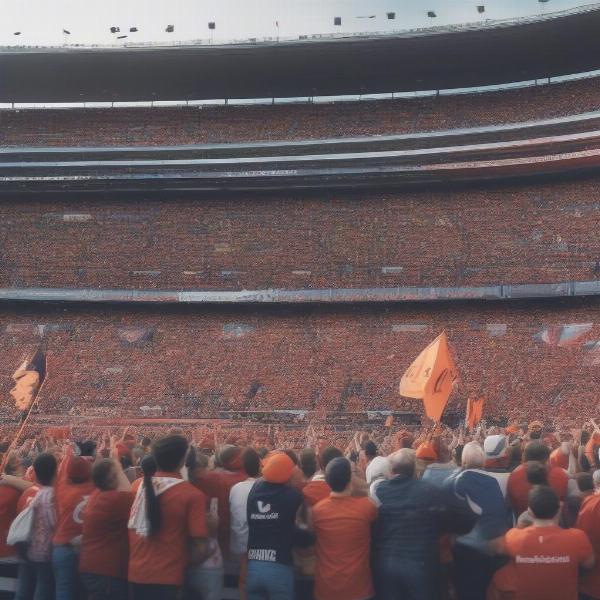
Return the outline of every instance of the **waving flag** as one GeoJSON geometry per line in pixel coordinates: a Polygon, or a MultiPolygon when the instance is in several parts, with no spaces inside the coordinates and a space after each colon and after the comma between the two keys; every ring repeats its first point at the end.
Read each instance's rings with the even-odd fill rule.
{"type": "Polygon", "coordinates": [[[458,379],[458,371],[451,353],[446,334],[442,332],[436,339],[427,346],[408,368],[401,379],[399,391],[402,396],[422,399],[427,416],[436,421],[440,420],[454,386],[458,379]]]}
{"type": "Polygon", "coordinates": [[[469,397],[467,401],[466,417],[465,420],[468,429],[472,431],[480,421],[483,415],[484,397],[477,399],[469,397]]]}
{"type": "Polygon", "coordinates": [[[10,395],[14,398],[16,408],[21,411],[27,411],[33,403],[45,375],[45,357],[42,351],[38,350],[32,358],[24,360],[12,376],[15,383],[14,387],[10,391],[10,395]]]}

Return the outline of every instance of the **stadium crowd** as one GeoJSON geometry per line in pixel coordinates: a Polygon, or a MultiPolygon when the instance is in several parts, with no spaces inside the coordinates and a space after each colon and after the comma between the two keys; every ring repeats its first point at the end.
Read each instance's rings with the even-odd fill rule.
{"type": "Polygon", "coordinates": [[[600,429],[592,419],[580,430],[549,430],[537,421],[500,428],[481,423],[471,432],[435,424],[413,431],[357,432],[345,447],[336,447],[311,425],[287,444],[284,430],[270,429],[264,439],[222,437],[218,428],[187,432],[177,427],[154,439],[129,427],[117,433],[107,430],[97,439],[75,441],[70,427],[52,428],[20,445],[3,442],[4,471],[0,480],[0,557],[20,562],[16,599],[98,600],[195,598],[221,600],[225,582],[237,581],[241,598],[252,600],[366,600],[370,599],[561,600],[600,598],[600,567],[594,560],[600,550],[600,429]]]}
{"type": "Polygon", "coordinates": [[[76,109],[0,111],[0,143],[4,146],[58,146],[165,145],[283,140],[380,135],[491,125],[557,117],[597,110],[600,106],[598,91],[600,77],[529,88],[473,94],[448,95],[377,101],[373,100],[357,102],[281,104],[261,106],[219,106],[179,108],[160,108],[76,109]]]}

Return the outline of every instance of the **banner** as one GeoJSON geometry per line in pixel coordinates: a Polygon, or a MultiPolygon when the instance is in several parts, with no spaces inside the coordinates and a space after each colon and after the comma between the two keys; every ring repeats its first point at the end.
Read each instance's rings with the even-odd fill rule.
{"type": "Polygon", "coordinates": [[[454,386],[458,379],[458,370],[455,364],[447,339],[446,333],[442,332],[439,336],[424,349],[408,368],[401,379],[399,391],[402,396],[423,400],[425,411],[428,417],[439,422],[454,386]]]}
{"type": "Polygon", "coordinates": [[[483,415],[484,397],[477,399],[469,397],[467,401],[467,405],[465,422],[469,430],[473,430],[480,421],[483,415]]]}

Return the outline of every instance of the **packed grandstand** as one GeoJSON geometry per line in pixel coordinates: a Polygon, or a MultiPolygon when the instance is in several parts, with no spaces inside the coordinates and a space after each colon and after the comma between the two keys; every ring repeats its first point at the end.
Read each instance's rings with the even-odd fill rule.
{"type": "MultiPolygon", "coordinates": [[[[357,97],[263,98],[205,103],[146,101],[89,106],[75,95],[62,105],[45,102],[56,90],[43,80],[33,104],[9,101],[0,107],[0,402],[0,588],[22,600],[136,599],[365,600],[553,600],[600,599],[597,512],[600,484],[600,415],[596,381],[600,360],[600,127],[600,76],[594,72],[566,75],[563,64],[539,82],[499,82],[495,89],[418,91],[384,99],[357,83],[357,97]],[[400,393],[416,356],[442,332],[446,334],[458,373],[441,419],[432,418],[423,396],[400,393]],[[475,398],[484,412],[472,417],[475,398]]],[[[119,98],[118,86],[102,93],[119,98]]]]}

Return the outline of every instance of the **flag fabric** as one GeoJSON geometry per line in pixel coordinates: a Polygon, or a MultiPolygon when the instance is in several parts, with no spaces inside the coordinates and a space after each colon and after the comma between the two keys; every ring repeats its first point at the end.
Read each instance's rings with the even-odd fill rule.
{"type": "Polygon", "coordinates": [[[15,372],[12,377],[15,382],[15,386],[9,391],[15,402],[15,407],[19,410],[24,411],[29,409],[39,388],[40,382],[40,377],[37,371],[28,369],[28,361],[24,361],[20,367],[15,372]]]}
{"type": "Polygon", "coordinates": [[[467,401],[467,405],[466,416],[465,421],[469,430],[473,430],[480,421],[482,417],[483,413],[484,402],[484,398],[474,399],[476,398],[469,397],[467,401]]]}
{"type": "Polygon", "coordinates": [[[15,402],[15,407],[21,411],[27,411],[33,403],[45,375],[45,356],[39,349],[32,358],[24,360],[15,372],[12,377],[15,382],[15,386],[10,390],[10,394],[15,402]]]}
{"type": "Polygon", "coordinates": [[[446,406],[450,395],[458,378],[458,371],[449,346],[446,333],[443,332],[425,348],[407,369],[400,382],[400,395],[408,397],[422,399],[427,416],[434,420],[439,422],[446,406]]]}

